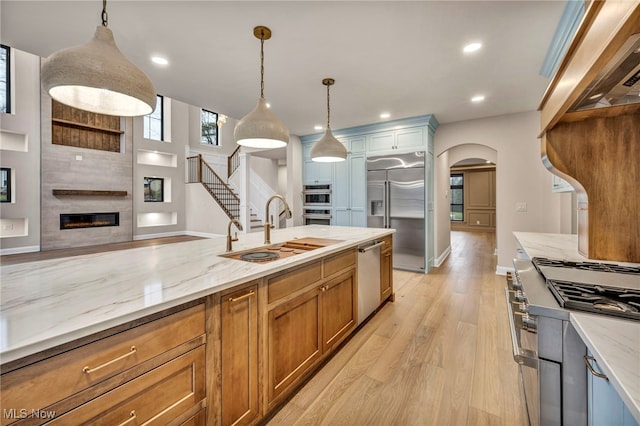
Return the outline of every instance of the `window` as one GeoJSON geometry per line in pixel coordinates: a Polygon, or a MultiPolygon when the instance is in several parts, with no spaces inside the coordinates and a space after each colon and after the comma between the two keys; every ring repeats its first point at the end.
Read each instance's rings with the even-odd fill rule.
{"type": "Polygon", "coordinates": [[[218,131],[218,114],[204,109],[201,109],[201,143],[210,145],[219,146],[218,131]]]}
{"type": "Polygon", "coordinates": [[[464,199],[463,188],[464,174],[451,174],[450,179],[451,201],[450,219],[453,221],[464,221],[464,199]]]}
{"type": "Polygon", "coordinates": [[[9,47],[0,44],[0,112],[5,113],[11,113],[11,92],[10,69],[10,51],[9,47]]]}
{"type": "Polygon", "coordinates": [[[144,177],[144,202],[164,202],[164,179],[162,178],[144,177]]]}
{"type": "Polygon", "coordinates": [[[0,168],[0,202],[8,202],[8,203],[12,201],[11,196],[11,168],[0,168]]]}
{"type": "Polygon", "coordinates": [[[163,110],[163,96],[157,94],[157,101],[155,109],[152,113],[144,116],[144,138],[149,139],[161,141],[164,140],[163,110]]]}

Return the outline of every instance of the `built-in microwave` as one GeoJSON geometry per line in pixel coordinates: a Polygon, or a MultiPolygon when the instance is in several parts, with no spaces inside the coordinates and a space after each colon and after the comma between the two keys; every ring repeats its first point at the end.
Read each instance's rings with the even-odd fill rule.
{"type": "Polygon", "coordinates": [[[315,206],[331,207],[331,184],[324,184],[322,185],[308,185],[304,186],[303,193],[303,205],[308,206],[317,207],[315,206]]]}

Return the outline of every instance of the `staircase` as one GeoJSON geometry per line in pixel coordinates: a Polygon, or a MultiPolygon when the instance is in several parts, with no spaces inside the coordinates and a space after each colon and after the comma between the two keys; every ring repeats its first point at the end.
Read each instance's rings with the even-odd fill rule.
{"type": "MultiPolygon", "coordinates": [[[[236,190],[221,179],[199,153],[197,156],[189,157],[187,159],[188,176],[187,183],[201,183],[230,219],[239,219],[240,213],[240,200],[236,190]]],[[[248,232],[253,232],[264,228],[262,222],[254,212],[250,210],[250,223],[248,227],[248,232]]]]}

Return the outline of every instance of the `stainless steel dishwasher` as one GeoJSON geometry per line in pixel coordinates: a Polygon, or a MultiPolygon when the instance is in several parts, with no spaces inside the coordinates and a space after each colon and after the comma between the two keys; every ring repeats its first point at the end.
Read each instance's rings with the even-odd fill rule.
{"type": "Polygon", "coordinates": [[[380,248],[385,242],[373,240],[358,247],[358,324],[360,324],[370,315],[375,311],[380,304],[380,248]]]}

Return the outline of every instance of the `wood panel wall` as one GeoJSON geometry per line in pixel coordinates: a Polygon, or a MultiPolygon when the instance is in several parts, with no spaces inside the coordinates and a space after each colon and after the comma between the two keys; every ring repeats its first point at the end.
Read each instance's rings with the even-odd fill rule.
{"type": "Polygon", "coordinates": [[[121,152],[121,136],[123,132],[120,126],[121,118],[116,116],[104,115],[77,109],[52,100],[52,143],[54,144],[114,152],[121,152]]]}
{"type": "Polygon", "coordinates": [[[476,229],[495,230],[496,226],[496,195],[495,193],[496,181],[495,169],[474,169],[452,168],[450,173],[463,174],[464,178],[464,219],[462,222],[456,221],[451,222],[452,229],[468,229],[472,228],[476,229]]]}
{"type": "Polygon", "coordinates": [[[575,179],[583,187],[576,190],[580,201],[578,217],[579,251],[584,255],[593,259],[632,262],[640,262],[640,111],[633,111],[617,116],[588,117],[581,121],[560,123],[547,132],[542,144],[542,151],[556,170],[575,179]]]}

